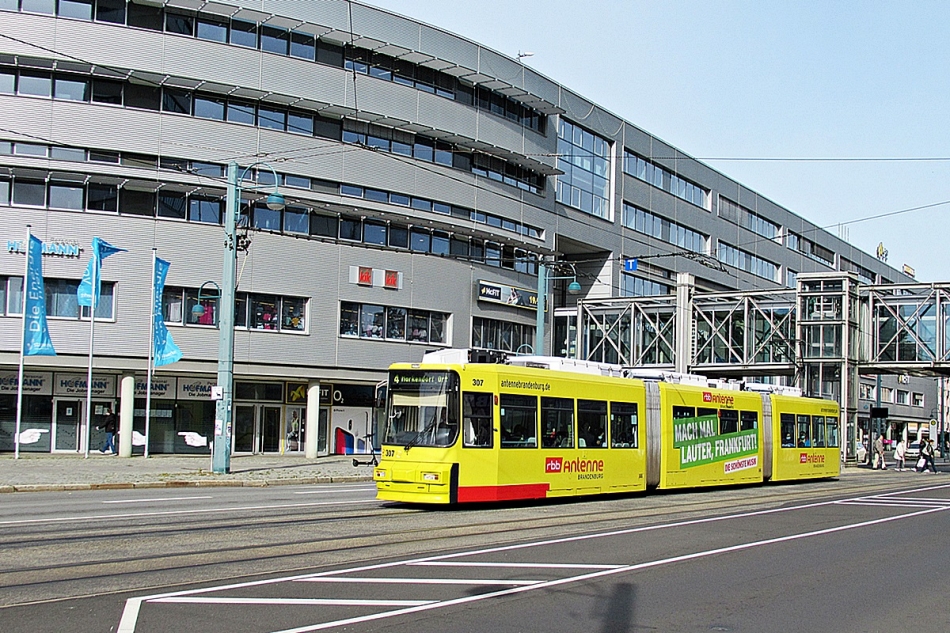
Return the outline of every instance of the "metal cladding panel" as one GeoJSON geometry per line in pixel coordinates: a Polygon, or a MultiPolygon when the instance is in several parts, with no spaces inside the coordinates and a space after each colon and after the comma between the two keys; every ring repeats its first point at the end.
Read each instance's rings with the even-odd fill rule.
{"type": "Polygon", "coordinates": [[[445,98],[425,93],[419,93],[418,100],[418,123],[435,129],[457,134],[466,138],[475,139],[479,137],[477,111],[473,108],[464,106],[445,98]]]}
{"type": "Polygon", "coordinates": [[[4,11],[1,15],[0,27],[6,33],[14,34],[22,43],[11,39],[3,38],[2,47],[3,52],[34,57],[47,57],[48,53],[38,48],[40,46],[56,50],[58,45],[57,38],[57,25],[53,16],[34,15],[23,13],[8,12],[4,11]]]}
{"type": "MultiPolygon", "coordinates": [[[[156,112],[92,105],[79,102],[54,101],[51,108],[53,117],[48,122],[49,136],[55,143],[69,145],[158,155],[160,147],[162,115],[156,112]]],[[[188,151],[179,148],[177,153],[166,152],[172,156],[191,155],[188,151]]]]}
{"type": "Polygon", "coordinates": [[[291,17],[336,29],[347,30],[349,22],[348,2],[334,0],[313,0],[306,2],[299,0],[228,0],[233,4],[272,13],[279,16],[291,17]]]}
{"type": "Polygon", "coordinates": [[[314,138],[301,137],[299,141],[304,142],[299,150],[281,154],[281,156],[289,161],[286,166],[280,167],[279,171],[309,176],[337,182],[342,180],[345,167],[345,158],[346,154],[357,149],[347,146],[342,146],[337,142],[314,138]]]}
{"type": "Polygon", "coordinates": [[[461,66],[474,70],[478,68],[479,45],[473,43],[441,30],[425,25],[420,25],[419,49],[438,58],[453,62],[461,66]]]}
{"type": "MultiPolygon", "coordinates": [[[[412,88],[366,76],[357,75],[357,102],[360,112],[386,116],[387,118],[400,119],[407,122],[415,122],[419,115],[419,97],[428,95],[412,88]]],[[[352,78],[348,74],[346,83],[352,90],[352,78]]],[[[423,124],[431,125],[427,121],[423,124]]]]}
{"type": "Polygon", "coordinates": [[[518,123],[509,120],[483,111],[477,111],[478,131],[478,140],[519,153],[525,153],[526,136],[524,128],[518,123]]]}
{"type": "Polygon", "coordinates": [[[248,156],[258,153],[260,130],[252,127],[194,118],[182,115],[163,115],[159,136],[162,155],[196,159],[205,161],[222,163],[235,156],[248,156]]]}
{"type": "Polygon", "coordinates": [[[247,88],[260,88],[262,71],[262,55],[259,51],[186,37],[168,35],[166,40],[162,71],[170,75],[235,85],[247,88]]]}
{"type": "Polygon", "coordinates": [[[476,184],[476,177],[466,174],[453,174],[447,178],[441,174],[450,173],[448,168],[422,164],[426,167],[415,170],[413,194],[438,201],[457,205],[469,208],[474,208],[481,193],[476,184]]]}
{"type": "Polygon", "coordinates": [[[353,31],[355,34],[380,40],[413,50],[418,50],[419,44],[419,25],[403,17],[373,7],[351,3],[353,31]]]}
{"type": "Polygon", "coordinates": [[[518,87],[523,86],[523,81],[524,69],[523,65],[490,49],[479,47],[479,62],[478,71],[482,74],[492,77],[507,84],[518,87]]]}
{"type": "Polygon", "coordinates": [[[341,103],[346,93],[346,83],[351,82],[350,74],[340,69],[293,58],[266,53],[261,60],[261,90],[330,104],[341,103]]]}
{"type": "Polygon", "coordinates": [[[20,138],[29,142],[37,142],[35,138],[24,138],[19,135],[31,135],[42,139],[49,138],[52,113],[52,101],[47,99],[26,97],[18,97],[10,95],[1,95],[0,100],[0,118],[5,126],[10,126],[12,131],[3,133],[3,139],[20,138]]]}
{"type": "Polygon", "coordinates": [[[163,33],[100,23],[74,23],[61,19],[57,24],[57,50],[66,55],[70,55],[98,65],[120,69],[133,69],[153,73],[162,73],[164,65],[165,37],[163,33]],[[63,25],[68,22],[77,30],[78,35],[74,37],[66,37],[62,36],[63,25]]]}
{"type": "Polygon", "coordinates": [[[554,105],[558,105],[560,89],[558,85],[535,71],[528,69],[525,73],[524,82],[526,91],[543,99],[548,103],[554,105]]]}
{"type": "Polygon", "coordinates": [[[347,183],[409,194],[416,194],[416,187],[411,187],[417,167],[414,160],[387,153],[381,153],[356,146],[349,146],[349,150],[342,156],[343,168],[342,180],[347,183]]]}

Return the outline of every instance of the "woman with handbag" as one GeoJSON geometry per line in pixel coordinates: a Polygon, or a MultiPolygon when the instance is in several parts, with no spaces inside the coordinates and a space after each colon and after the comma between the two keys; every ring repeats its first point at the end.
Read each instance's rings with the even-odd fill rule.
{"type": "Polygon", "coordinates": [[[934,460],[935,452],[933,440],[922,440],[921,445],[921,458],[925,462],[920,472],[926,472],[928,466],[931,468],[933,473],[937,473],[934,460]]]}

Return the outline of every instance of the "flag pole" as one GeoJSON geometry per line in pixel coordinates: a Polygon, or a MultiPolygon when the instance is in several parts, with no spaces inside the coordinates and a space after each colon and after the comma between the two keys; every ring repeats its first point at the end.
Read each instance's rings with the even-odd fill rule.
{"type": "Polygon", "coordinates": [[[150,421],[151,405],[152,380],[154,363],[154,358],[155,312],[155,294],[156,288],[155,284],[156,270],[156,248],[152,247],[152,266],[150,302],[150,325],[146,396],[145,419],[145,438],[144,457],[149,457],[150,421]]]}
{"type": "Polygon", "coordinates": [[[20,447],[20,439],[22,416],[22,402],[24,375],[24,352],[26,337],[26,330],[27,316],[26,312],[27,298],[27,281],[29,277],[29,265],[31,234],[31,224],[26,224],[26,240],[25,244],[26,258],[22,288],[22,303],[22,318],[17,391],[17,401],[15,433],[15,459],[19,459],[20,447]]]}
{"type": "MultiPolygon", "coordinates": [[[[85,432],[85,452],[84,457],[88,459],[90,452],[91,431],[92,419],[92,403],[91,405],[93,370],[95,312],[97,305],[98,274],[97,266],[93,263],[91,274],[91,283],[92,289],[90,303],[90,323],[89,346],[86,391],[85,416],[86,421],[85,432]]],[[[92,254],[92,257],[98,259],[98,252],[92,254]]]]}

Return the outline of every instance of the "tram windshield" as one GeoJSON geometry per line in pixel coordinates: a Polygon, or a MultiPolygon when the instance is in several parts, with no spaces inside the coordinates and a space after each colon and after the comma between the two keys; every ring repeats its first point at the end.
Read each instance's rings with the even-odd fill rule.
{"type": "Polygon", "coordinates": [[[389,404],[383,443],[401,445],[408,449],[414,446],[445,447],[453,445],[458,437],[459,421],[459,378],[456,373],[448,371],[399,370],[390,372],[389,387],[389,404]]]}

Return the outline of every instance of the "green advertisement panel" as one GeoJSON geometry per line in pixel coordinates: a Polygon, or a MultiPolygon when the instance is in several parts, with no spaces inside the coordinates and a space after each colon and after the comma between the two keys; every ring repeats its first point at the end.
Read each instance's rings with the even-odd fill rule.
{"type": "Polygon", "coordinates": [[[679,448],[680,468],[683,469],[725,461],[735,458],[756,454],[758,450],[758,431],[753,429],[720,435],[718,431],[718,419],[716,415],[698,416],[673,420],[674,448],[679,448]]]}

